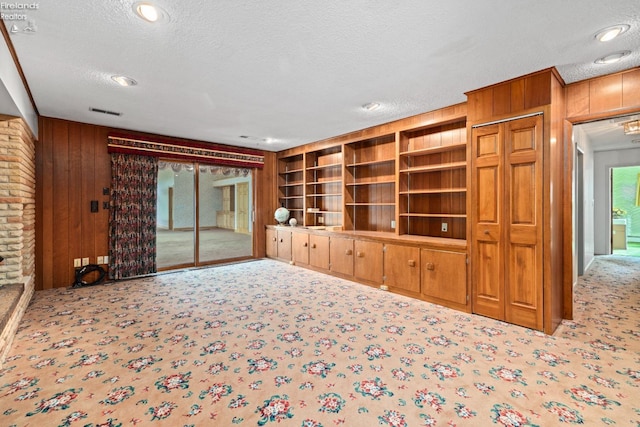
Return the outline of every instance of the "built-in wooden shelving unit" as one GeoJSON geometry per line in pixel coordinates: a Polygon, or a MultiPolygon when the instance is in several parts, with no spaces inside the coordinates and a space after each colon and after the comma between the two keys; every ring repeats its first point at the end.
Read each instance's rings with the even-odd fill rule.
{"type": "Polygon", "coordinates": [[[466,153],[467,149],[466,124],[464,120],[456,122],[400,132],[399,151],[398,157],[399,161],[399,234],[405,234],[462,239],[466,239],[466,172],[467,164],[466,153]]]}
{"type": "Polygon", "coordinates": [[[396,146],[395,133],[381,137],[345,144],[344,148],[345,212],[344,230],[356,230],[393,232],[395,228],[395,150],[396,146]]]}

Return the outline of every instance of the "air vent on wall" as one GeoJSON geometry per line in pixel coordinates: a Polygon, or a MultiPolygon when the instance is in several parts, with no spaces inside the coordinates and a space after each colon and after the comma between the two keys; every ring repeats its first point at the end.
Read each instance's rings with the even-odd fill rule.
{"type": "Polygon", "coordinates": [[[122,113],[112,111],[96,108],[91,107],[90,110],[90,111],[109,115],[118,116],[118,117],[122,115],[122,113]]]}

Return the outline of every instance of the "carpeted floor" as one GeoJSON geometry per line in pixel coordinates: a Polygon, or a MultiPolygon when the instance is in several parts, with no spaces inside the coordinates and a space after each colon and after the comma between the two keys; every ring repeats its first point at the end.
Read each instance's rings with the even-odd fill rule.
{"type": "Polygon", "coordinates": [[[0,426],[292,426],[301,427],[360,426],[553,426],[566,424],[640,426],[640,258],[599,257],[576,289],[576,320],[564,323],[554,336],[425,303],[271,260],[180,272],[90,288],[39,291],[24,318],[5,369],[0,372],[0,426]]]}

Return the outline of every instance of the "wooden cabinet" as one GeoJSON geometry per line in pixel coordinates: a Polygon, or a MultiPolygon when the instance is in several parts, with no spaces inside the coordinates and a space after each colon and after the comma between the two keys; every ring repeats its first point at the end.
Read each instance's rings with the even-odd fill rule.
{"type": "Polygon", "coordinates": [[[377,284],[382,284],[383,280],[383,245],[381,242],[358,240],[354,240],[354,250],[355,254],[354,261],[354,276],[358,279],[377,284]]]}
{"type": "Polygon", "coordinates": [[[292,231],[292,236],[291,240],[292,244],[292,260],[296,265],[302,264],[306,265],[309,264],[309,234],[303,231],[292,231]]]}
{"type": "Polygon", "coordinates": [[[342,226],[342,146],[338,145],[324,149],[310,152],[305,154],[305,204],[306,210],[304,225],[312,227],[323,226],[342,226]]]}
{"type": "Polygon", "coordinates": [[[329,236],[310,234],[309,237],[309,264],[314,267],[326,270],[329,270],[330,265],[329,236]]]}
{"type": "Polygon", "coordinates": [[[473,268],[473,306],[476,313],[534,329],[543,329],[543,165],[543,115],[536,115],[515,120],[475,128],[472,133],[472,175],[475,189],[472,196],[473,216],[472,224],[473,268]]]}
{"type": "Polygon", "coordinates": [[[288,209],[290,213],[290,218],[295,218],[301,226],[304,221],[304,154],[298,154],[278,159],[278,199],[279,205],[288,209]]]}
{"type": "Polygon", "coordinates": [[[326,272],[334,275],[468,312],[470,311],[467,282],[466,243],[457,241],[454,243],[448,239],[415,239],[403,240],[387,233],[370,233],[357,235],[340,231],[331,231],[294,227],[267,226],[267,256],[285,261],[291,261],[300,266],[326,272]]]}
{"type": "Polygon", "coordinates": [[[465,118],[461,117],[458,121],[449,124],[435,125],[419,129],[401,132],[399,144],[399,234],[407,234],[462,239],[466,238],[466,163],[467,139],[465,118]]]}
{"type": "Polygon", "coordinates": [[[345,230],[359,230],[389,232],[393,232],[395,227],[395,142],[395,133],[381,137],[345,144],[344,151],[345,212],[344,225],[345,230]]]}
{"type": "Polygon", "coordinates": [[[384,244],[384,258],[383,262],[384,270],[384,283],[391,291],[396,289],[414,294],[420,294],[420,247],[407,246],[396,244],[384,244]]]}
{"type": "Polygon", "coordinates": [[[277,258],[277,231],[273,228],[266,228],[265,235],[266,233],[266,256],[270,258],[277,258]]]}
{"type": "Polygon", "coordinates": [[[354,251],[354,240],[350,238],[347,238],[331,236],[329,240],[330,256],[330,271],[333,272],[349,276],[353,276],[354,270],[353,249],[354,251]]]}
{"type": "Polygon", "coordinates": [[[277,228],[276,232],[277,244],[277,258],[287,261],[291,261],[292,257],[292,234],[291,230],[284,227],[280,228],[277,228]]]}
{"type": "Polygon", "coordinates": [[[467,270],[466,253],[461,253],[427,249],[421,249],[421,293],[427,300],[447,306],[459,309],[464,310],[468,307],[467,270]]]}

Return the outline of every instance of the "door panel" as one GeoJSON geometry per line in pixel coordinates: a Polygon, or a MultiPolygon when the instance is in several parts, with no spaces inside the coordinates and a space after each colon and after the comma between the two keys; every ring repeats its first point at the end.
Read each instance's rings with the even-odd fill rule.
{"type": "Polygon", "coordinates": [[[237,195],[237,202],[236,206],[237,212],[237,227],[236,231],[240,233],[247,234],[249,233],[249,184],[245,182],[243,183],[239,183],[236,185],[237,195]]]}
{"type": "Polygon", "coordinates": [[[422,278],[421,293],[427,296],[461,305],[467,305],[466,254],[451,252],[426,249],[421,249],[421,272],[422,278]]]}
{"type": "Polygon", "coordinates": [[[383,244],[379,242],[373,242],[356,240],[354,243],[355,256],[354,261],[354,273],[357,278],[381,284],[383,280],[383,244]]]}
{"type": "Polygon", "coordinates": [[[309,264],[309,234],[305,232],[292,232],[292,259],[295,264],[309,264]]]}
{"type": "Polygon", "coordinates": [[[474,251],[475,255],[475,259],[472,296],[473,300],[473,312],[497,319],[504,319],[504,282],[503,277],[504,271],[499,242],[490,240],[485,241],[477,240],[474,251]]]}
{"type": "Polygon", "coordinates": [[[475,156],[472,160],[472,175],[475,179],[475,189],[472,193],[472,237],[471,245],[474,249],[472,253],[472,309],[475,313],[498,319],[504,319],[504,272],[502,256],[503,251],[502,247],[503,185],[503,158],[502,154],[503,134],[501,126],[496,124],[472,130],[472,152],[475,156]]]}
{"type": "Polygon", "coordinates": [[[329,263],[330,259],[329,250],[329,236],[323,236],[310,234],[309,237],[309,261],[310,265],[327,270],[329,270],[329,263]]]}
{"type": "Polygon", "coordinates": [[[354,245],[353,239],[336,237],[330,236],[330,271],[340,273],[345,275],[352,276],[354,271],[353,251],[354,245]]]}
{"type": "Polygon", "coordinates": [[[386,244],[384,254],[384,283],[390,287],[397,288],[416,293],[420,293],[420,249],[416,247],[402,246],[400,245],[386,244]]]}
{"type": "Polygon", "coordinates": [[[542,116],[536,116],[505,123],[505,155],[506,173],[505,182],[509,183],[506,211],[506,236],[505,257],[507,261],[505,307],[505,320],[511,323],[536,329],[542,329],[543,310],[542,305],[543,298],[542,274],[543,270],[542,249],[543,242],[542,205],[543,187],[542,164],[542,116]]]}

